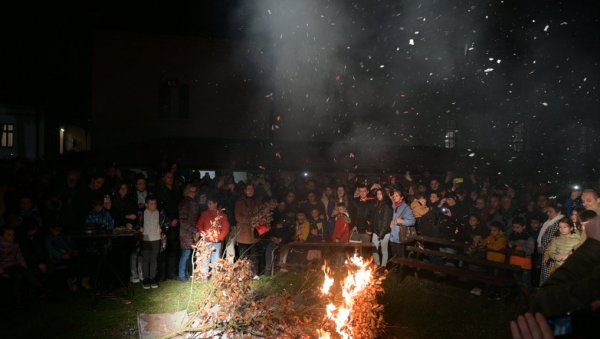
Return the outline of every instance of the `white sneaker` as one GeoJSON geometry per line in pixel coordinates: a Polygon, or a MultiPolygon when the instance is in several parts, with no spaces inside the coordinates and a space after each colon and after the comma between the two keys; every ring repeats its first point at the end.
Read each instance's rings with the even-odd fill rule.
{"type": "Polygon", "coordinates": [[[260,276],[256,275],[253,277],[253,280],[259,280],[260,278],[260,276]]]}
{"type": "Polygon", "coordinates": [[[130,282],[136,284],[134,283],[139,283],[140,281],[140,279],[138,278],[132,278],[131,277],[130,282]]]}

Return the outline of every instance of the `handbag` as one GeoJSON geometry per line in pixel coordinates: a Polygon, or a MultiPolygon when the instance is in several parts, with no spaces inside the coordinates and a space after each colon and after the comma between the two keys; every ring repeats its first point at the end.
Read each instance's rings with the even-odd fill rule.
{"type": "Polygon", "coordinates": [[[271,227],[267,225],[260,225],[256,227],[255,226],[254,232],[256,237],[261,237],[265,234],[270,231],[271,227]]]}
{"type": "Polygon", "coordinates": [[[350,233],[350,238],[349,242],[352,243],[362,243],[360,236],[356,230],[353,230],[351,234],[350,233]]]}
{"type": "Polygon", "coordinates": [[[402,225],[400,227],[400,242],[403,243],[409,242],[413,237],[417,236],[415,227],[410,227],[402,225]]]}

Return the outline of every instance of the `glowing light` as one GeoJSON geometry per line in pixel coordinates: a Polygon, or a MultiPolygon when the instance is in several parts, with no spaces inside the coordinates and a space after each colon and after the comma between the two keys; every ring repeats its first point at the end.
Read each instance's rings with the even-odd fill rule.
{"type": "MultiPolygon", "coordinates": [[[[370,285],[374,282],[374,272],[371,266],[371,261],[366,261],[355,254],[347,263],[348,269],[348,274],[341,284],[341,293],[343,298],[337,305],[331,301],[326,307],[326,318],[334,322],[337,335],[345,339],[354,337],[352,328],[353,308],[356,297],[370,285]]],[[[334,279],[330,275],[329,270],[326,263],[322,266],[325,277],[321,291],[324,296],[331,294],[331,289],[334,283],[334,279]]],[[[318,331],[320,339],[324,339],[331,338],[331,334],[322,329],[318,331]]]]}

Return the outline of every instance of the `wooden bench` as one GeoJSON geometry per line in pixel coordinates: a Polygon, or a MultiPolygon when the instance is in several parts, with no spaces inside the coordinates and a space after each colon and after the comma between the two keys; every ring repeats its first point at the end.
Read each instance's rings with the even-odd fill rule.
{"type": "Polygon", "coordinates": [[[390,263],[415,269],[416,273],[421,270],[441,273],[447,275],[469,280],[476,281],[492,286],[505,287],[514,286],[518,283],[511,273],[521,271],[520,267],[488,260],[460,253],[466,251],[471,245],[470,243],[426,236],[414,236],[404,243],[406,255],[412,254],[416,254],[416,258],[402,258],[396,257],[390,259],[390,263]],[[420,257],[434,257],[466,263],[465,267],[459,267],[433,263],[421,260],[420,257]],[[493,273],[484,271],[482,272],[468,269],[469,265],[473,265],[490,271],[494,271],[501,275],[494,275],[493,273]],[[453,248],[458,253],[449,253],[445,251],[430,248],[433,247],[446,247],[453,248]]]}
{"type": "Polygon", "coordinates": [[[476,265],[504,270],[513,271],[520,271],[521,269],[519,266],[511,265],[487,260],[478,258],[471,256],[459,254],[456,254],[438,251],[419,248],[419,247],[410,246],[406,246],[406,251],[409,252],[419,253],[427,255],[440,257],[443,258],[457,260],[476,265]]]}
{"type": "Polygon", "coordinates": [[[346,243],[328,242],[292,242],[287,244],[292,248],[295,247],[301,247],[324,248],[342,248],[353,247],[354,249],[361,250],[367,248],[367,249],[376,247],[373,243],[358,243],[350,242],[346,243]]]}
{"type": "MultiPolygon", "coordinates": [[[[303,249],[307,250],[314,249],[318,249],[323,251],[323,257],[327,256],[327,254],[331,254],[331,252],[342,251],[347,248],[351,248],[354,249],[355,253],[360,253],[361,256],[368,256],[371,254],[371,250],[375,248],[375,245],[372,243],[357,243],[351,242],[347,243],[325,242],[297,242],[299,241],[286,244],[286,250],[291,253],[293,249],[303,249]],[[364,252],[365,248],[368,252],[364,252]]],[[[305,263],[295,263],[286,263],[286,267],[290,267],[305,268],[310,266],[305,263]]]]}
{"type": "Polygon", "coordinates": [[[461,249],[468,248],[471,244],[468,242],[460,241],[456,241],[440,238],[425,236],[417,235],[419,236],[414,236],[408,239],[405,243],[409,243],[417,241],[428,243],[432,243],[448,247],[451,247],[461,249]]]}
{"type": "Polygon", "coordinates": [[[425,270],[433,272],[440,272],[440,273],[483,283],[491,286],[504,287],[516,285],[516,281],[513,277],[497,276],[493,276],[489,274],[481,272],[472,271],[465,269],[456,267],[425,262],[417,259],[409,258],[391,258],[390,262],[397,265],[410,267],[416,269],[417,271],[421,270],[425,270]]]}

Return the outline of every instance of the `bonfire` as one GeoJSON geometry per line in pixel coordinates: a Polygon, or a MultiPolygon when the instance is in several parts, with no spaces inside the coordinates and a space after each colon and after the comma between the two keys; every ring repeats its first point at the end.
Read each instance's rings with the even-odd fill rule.
{"type": "MultiPolygon", "coordinates": [[[[377,301],[377,295],[383,292],[381,285],[384,277],[376,277],[372,263],[357,256],[348,259],[344,270],[335,275],[325,263],[323,267],[324,280],[322,284],[300,290],[292,296],[286,292],[269,291],[263,294],[259,293],[253,288],[254,280],[250,262],[244,259],[232,263],[222,260],[213,265],[211,279],[208,283],[211,288],[210,296],[202,300],[197,300],[197,311],[190,315],[189,320],[182,328],[166,337],[205,338],[373,338],[381,336],[385,325],[382,314],[383,308],[377,301]],[[336,276],[345,276],[337,283],[336,276]]],[[[304,283],[314,281],[314,273],[306,272],[304,283]]],[[[201,252],[204,248],[202,239],[197,244],[197,252],[201,252]]],[[[197,253],[198,258],[207,258],[210,253],[197,253]]],[[[198,281],[203,278],[203,274],[197,274],[198,281]]]]}
{"type": "Polygon", "coordinates": [[[376,277],[372,262],[355,255],[347,261],[347,275],[343,280],[338,289],[335,289],[335,281],[326,262],[323,266],[324,280],[321,290],[322,295],[329,300],[326,306],[326,313],[323,326],[318,331],[320,339],[330,338],[334,336],[342,338],[374,338],[381,334],[385,326],[383,315],[383,306],[378,304],[377,295],[383,292],[381,285],[385,276],[376,277]]]}

